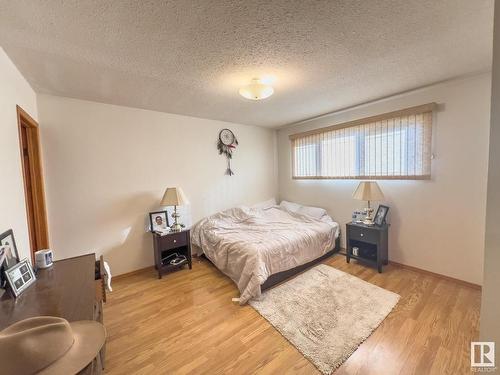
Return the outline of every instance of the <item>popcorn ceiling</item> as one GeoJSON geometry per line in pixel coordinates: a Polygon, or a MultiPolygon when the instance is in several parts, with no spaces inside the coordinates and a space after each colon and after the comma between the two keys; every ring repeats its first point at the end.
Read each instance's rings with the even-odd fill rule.
{"type": "Polygon", "coordinates": [[[338,1],[328,0],[178,1],[34,1],[18,0],[0,2],[0,44],[37,92],[219,120],[270,127],[276,127],[455,77],[491,69],[492,50],[493,0],[462,0],[338,1]],[[273,75],[275,94],[266,100],[255,102],[239,97],[238,89],[255,77],[273,75]]]}

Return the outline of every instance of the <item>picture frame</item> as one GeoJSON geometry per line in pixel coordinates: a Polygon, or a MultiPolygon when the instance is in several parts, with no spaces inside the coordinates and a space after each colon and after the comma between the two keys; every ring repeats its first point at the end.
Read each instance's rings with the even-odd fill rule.
{"type": "MultiPolygon", "coordinates": [[[[4,275],[4,263],[6,255],[6,246],[0,246],[0,291],[6,288],[6,283],[7,283],[6,279],[4,275]]],[[[4,294],[0,292],[0,296],[2,294],[4,294]]]]}
{"type": "Polygon", "coordinates": [[[168,217],[168,213],[165,209],[164,211],[159,211],[151,212],[149,213],[150,227],[151,232],[162,232],[167,231],[170,227],[168,217]]]}
{"type": "Polygon", "coordinates": [[[12,267],[5,271],[5,275],[8,282],[11,290],[13,294],[16,298],[22,293],[31,285],[36,281],[36,277],[34,273],[33,269],[28,259],[25,258],[12,267]]]}
{"type": "Polygon", "coordinates": [[[385,224],[386,222],[386,217],[388,213],[389,209],[389,207],[384,205],[379,205],[376,212],[374,220],[374,222],[377,226],[381,226],[385,224]]]}
{"type": "Polygon", "coordinates": [[[0,245],[2,248],[2,254],[0,258],[4,258],[0,262],[0,287],[5,289],[7,281],[4,275],[4,271],[10,268],[19,263],[19,256],[13,231],[14,230],[10,229],[0,234],[0,245]]]}
{"type": "MultiPolygon", "coordinates": [[[[0,272],[2,272],[2,266],[4,262],[6,257],[7,249],[9,249],[9,247],[7,246],[1,246],[0,244],[0,272]]],[[[1,284],[0,287],[2,286],[1,284]]]]}

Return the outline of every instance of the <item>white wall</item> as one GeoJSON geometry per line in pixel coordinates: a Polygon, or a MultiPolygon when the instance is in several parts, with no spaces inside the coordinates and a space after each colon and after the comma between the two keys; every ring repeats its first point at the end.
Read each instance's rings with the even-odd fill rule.
{"type": "Polygon", "coordinates": [[[277,177],[274,160],[275,132],[268,129],[137,109],[51,96],[39,95],[38,101],[41,132],[44,154],[49,227],[51,243],[56,258],[64,258],[92,251],[102,254],[108,259],[115,275],[153,265],[152,235],[145,233],[146,214],[157,209],[165,188],[169,186],[181,186],[190,201],[190,211],[194,222],[214,212],[240,204],[250,204],[274,197],[277,192],[277,177]],[[236,174],[231,177],[224,175],[226,164],[225,158],[219,155],[216,146],[218,131],[226,127],[233,130],[240,143],[234,154],[233,167],[236,174]]]}
{"type": "Polygon", "coordinates": [[[500,96],[500,4],[497,0],[495,8],[494,47],[492,88],[491,107],[491,119],[489,161],[487,203],[484,268],[484,278],[480,325],[480,335],[481,341],[491,341],[496,342],[496,373],[500,373],[500,300],[498,296],[500,285],[500,229],[499,225],[500,219],[500,96]]]}
{"type": "MultiPolygon", "coordinates": [[[[257,202],[275,195],[277,190],[276,171],[278,166],[280,198],[326,207],[334,218],[342,224],[350,220],[352,210],[364,205],[350,198],[358,181],[292,181],[288,134],[433,101],[439,102],[441,108],[435,117],[433,175],[432,181],[380,181],[381,186],[391,207],[390,259],[396,261],[479,284],[482,280],[483,239],[488,149],[490,74],[482,75],[437,85],[279,130],[277,161],[274,146],[274,131],[254,127],[42,95],[38,96],[51,246],[59,259],[92,251],[106,254],[117,274],[152,265],[151,238],[144,233],[146,212],[156,209],[165,186],[181,185],[192,202],[184,218],[193,221],[221,209],[240,204],[257,202]],[[241,142],[234,159],[235,177],[224,176],[225,160],[216,153],[215,142],[218,130],[223,127],[232,128],[241,142]]],[[[0,51],[0,165],[6,178],[0,191],[0,232],[13,227],[22,257],[30,256],[20,159],[15,105],[19,104],[36,119],[37,107],[34,92],[1,49],[0,51]]]]}
{"type": "Polygon", "coordinates": [[[0,168],[2,181],[0,185],[0,233],[8,229],[13,229],[20,258],[30,258],[30,249],[27,222],[19,141],[16,105],[20,106],[37,120],[36,95],[27,82],[10,60],[1,47],[0,50],[0,168]]]}
{"type": "Polygon", "coordinates": [[[295,125],[281,129],[278,133],[279,163],[279,197],[284,199],[327,208],[333,218],[343,225],[351,219],[352,210],[365,206],[362,202],[353,200],[351,196],[359,181],[351,180],[292,180],[289,135],[295,133],[430,102],[437,102],[440,108],[436,115],[433,136],[435,158],[432,163],[432,181],[398,181],[392,180],[378,181],[390,207],[390,260],[478,284],[482,283],[486,182],[488,155],[488,139],[491,77],[489,73],[436,85],[295,125]]]}

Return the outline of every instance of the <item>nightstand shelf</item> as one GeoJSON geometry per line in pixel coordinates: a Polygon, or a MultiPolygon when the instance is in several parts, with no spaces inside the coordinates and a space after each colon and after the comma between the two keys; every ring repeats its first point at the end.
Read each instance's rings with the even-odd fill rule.
{"type": "Polygon", "coordinates": [[[177,232],[172,232],[166,235],[162,236],[156,233],[152,233],[153,237],[154,252],[155,262],[155,266],[158,272],[158,276],[161,280],[163,274],[171,272],[181,268],[187,264],[191,270],[192,266],[191,250],[190,233],[190,229],[177,232]],[[175,265],[161,263],[163,258],[175,253],[186,256],[186,261],[175,265]]]}
{"type": "Polygon", "coordinates": [[[377,261],[372,259],[360,256],[356,256],[352,254],[348,256],[350,257],[348,258],[358,260],[362,262],[367,263],[373,266],[377,266],[377,261]]]}
{"type": "Polygon", "coordinates": [[[379,226],[368,226],[363,224],[353,223],[348,223],[346,226],[346,236],[347,243],[346,256],[346,260],[349,264],[351,258],[375,267],[377,268],[380,274],[382,271],[382,265],[388,265],[388,225],[386,224],[379,226]],[[358,247],[358,255],[354,255],[352,250],[354,247],[358,247]]]}
{"type": "MultiPolygon", "coordinates": [[[[189,262],[188,260],[187,260],[175,265],[165,264],[163,264],[161,268],[164,273],[166,273],[170,271],[174,271],[175,269],[180,268],[185,265],[190,263],[189,262]]],[[[172,251],[172,253],[177,252],[175,253],[181,254],[181,252],[177,251],[172,251]]]]}

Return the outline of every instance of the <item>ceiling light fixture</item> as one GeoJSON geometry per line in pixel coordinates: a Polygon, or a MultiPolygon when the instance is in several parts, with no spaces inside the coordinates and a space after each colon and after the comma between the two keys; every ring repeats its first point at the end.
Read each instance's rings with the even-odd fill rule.
{"type": "Polygon", "coordinates": [[[259,78],[252,79],[252,83],[248,85],[243,87],[239,89],[239,94],[244,97],[251,100],[259,100],[267,98],[271,96],[275,92],[272,86],[262,83],[259,78]]]}

